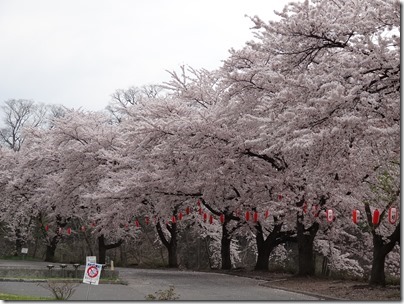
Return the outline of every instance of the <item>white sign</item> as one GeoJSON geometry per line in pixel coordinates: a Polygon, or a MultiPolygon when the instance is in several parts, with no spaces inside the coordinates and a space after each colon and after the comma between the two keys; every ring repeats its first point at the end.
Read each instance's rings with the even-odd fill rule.
{"type": "Polygon", "coordinates": [[[22,254],[27,254],[28,252],[28,248],[22,248],[21,251],[22,254]]]}
{"type": "Polygon", "coordinates": [[[86,259],[86,264],[89,263],[96,263],[96,256],[87,256],[86,259]]]}
{"type": "Polygon", "coordinates": [[[94,285],[98,285],[102,268],[102,264],[91,263],[87,263],[86,266],[84,274],[83,283],[94,285]]]}

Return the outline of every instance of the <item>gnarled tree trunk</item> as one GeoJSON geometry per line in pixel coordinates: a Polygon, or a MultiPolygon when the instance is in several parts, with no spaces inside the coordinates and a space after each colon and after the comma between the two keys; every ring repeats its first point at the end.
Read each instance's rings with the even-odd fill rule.
{"type": "Polygon", "coordinates": [[[396,243],[400,243],[400,223],[399,223],[393,233],[388,237],[388,241],[383,240],[382,236],[376,234],[375,230],[372,231],[373,237],[373,256],[371,273],[369,283],[372,285],[378,285],[385,286],[386,283],[385,278],[385,260],[387,256],[393,249],[396,243]]]}
{"type": "Polygon", "coordinates": [[[231,236],[228,230],[227,229],[227,222],[225,222],[222,227],[221,249],[221,269],[226,270],[227,270],[231,269],[232,265],[231,264],[231,236]]]}
{"type": "Polygon", "coordinates": [[[45,261],[48,262],[54,262],[55,257],[55,253],[57,246],[58,243],[60,239],[60,236],[58,235],[54,235],[56,236],[52,237],[49,244],[47,244],[46,248],[46,252],[45,261]]]}
{"type": "Polygon", "coordinates": [[[115,243],[109,244],[108,245],[105,243],[105,239],[104,235],[102,235],[98,237],[98,252],[99,254],[98,259],[98,263],[103,264],[105,264],[106,258],[106,252],[107,250],[119,247],[123,242],[123,240],[122,239],[115,243]]]}
{"type": "Polygon", "coordinates": [[[255,270],[260,270],[267,271],[269,267],[269,259],[270,255],[277,246],[288,241],[296,241],[292,236],[294,232],[292,231],[286,231],[282,232],[281,230],[283,223],[279,223],[274,225],[273,229],[269,233],[266,239],[265,239],[263,230],[261,225],[258,221],[255,226],[256,230],[256,241],[258,254],[256,263],[255,270]]]}
{"type": "Polygon", "coordinates": [[[159,221],[156,226],[157,231],[161,241],[166,248],[168,252],[168,267],[173,268],[178,268],[177,251],[177,224],[172,222],[171,225],[166,225],[166,227],[170,234],[171,238],[168,240],[163,233],[161,225],[159,221]]]}
{"type": "Polygon", "coordinates": [[[313,223],[310,227],[306,229],[303,223],[303,215],[298,214],[297,219],[297,232],[298,254],[298,267],[299,265],[298,275],[303,276],[313,276],[315,273],[314,245],[314,240],[316,235],[319,228],[319,224],[317,222],[313,223]]]}

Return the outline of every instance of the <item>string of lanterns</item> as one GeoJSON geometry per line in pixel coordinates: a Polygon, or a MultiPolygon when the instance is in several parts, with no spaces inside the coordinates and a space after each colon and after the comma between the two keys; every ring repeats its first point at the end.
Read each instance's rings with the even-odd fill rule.
{"type": "MultiPolygon", "coordinates": [[[[200,201],[197,201],[198,212],[203,218],[203,222],[209,222],[209,224],[213,224],[215,219],[214,215],[203,211],[200,201]]],[[[396,207],[390,207],[388,211],[388,220],[391,225],[395,224],[398,219],[398,212],[396,207]]],[[[249,222],[251,220],[256,223],[260,220],[259,212],[246,211],[244,215],[245,222],[249,222]]],[[[335,215],[333,209],[327,209],[325,212],[325,217],[328,223],[335,221],[335,215]]],[[[360,210],[356,209],[352,211],[352,222],[355,224],[359,224],[361,216],[360,210]]],[[[379,210],[375,209],[372,214],[372,224],[375,225],[379,224],[381,215],[379,210]]],[[[170,222],[175,223],[184,219],[184,214],[180,211],[177,216],[173,215],[170,220],[170,222]]],[[[318,205],[313,205],[311,210],[314,217],[318,217],[321,211],[318,205]]],[[[306,201],[303,205],[302,210],[304,214],[308,214],[308,205],[306,201]]],[[[225,220],[225,216],[222,212],[219,217],[220,224],[224,224],[225,220]]],[[[134,222],[136,228],[141,228],[139,220],[135,217],[134,222]]],[[[185,207],[185,215],[191,215],[191,207],[185,207]]],[[[266,220],[269,216],[271,211],[265,210],[263,218],[266,220]]],[[[149,225],[150,223],[150,217],[146,216],[144,219],[144,224],[149,225]]],[[[72,231],[72,227],[68,227],[66,230],[67,235],[71,235],[72,231]]],[[[236,209],[235,214],[236,216],[240,216],[240,209],[236,209]]],[[[82,232],[86,232],[86,226],[79,227],[82,232]]],[[[43,229],[47,232],[49,229],[49,225],[45,225],[43,229]]],[[[63,230],[60,226],[58,229],[59,234],[63,234],[63,230]]],[[[95,223],[91,223],[91,228],[97,227],[95,223]]],[[[157,221],[157,217],[154,217],[154,225],[157,221]]],[[[279,195],[278,199],[282,200],[282,195],[279,195]]],[[[129,228],[128,224],[125,224],[125,229],[129,228]]]]}

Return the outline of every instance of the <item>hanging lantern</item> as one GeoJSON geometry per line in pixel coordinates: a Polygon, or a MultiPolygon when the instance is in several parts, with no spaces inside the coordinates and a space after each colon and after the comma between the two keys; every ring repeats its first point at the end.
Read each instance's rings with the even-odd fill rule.
{"type": "Polygon", "coordinates": [[[70,235],[71,233],[71,228],[69,228],[71,227],[67,228],[67,234],[70,235]]]}
{"type": "Polygon", "coordinates": [[[190,213],[190,207],[186,207],[186,214],[189,215],[190,213]]]}
{"type": "Polygon", "coordinates": [[[207,213],[203,213],[203,221],[206,222],[207,220],[207,213]]]}
{"type": "Polygon", "coordinates": [[[353,210],[352,215],[352,217],[353,223],[358,224],[360,217],[360,211],[358,210],[353,210]]]}
{"type": "Polygon", "coordinates": [[[332,209],[328,209],[326,212],[326,217],[328,222],[332,222],[334,220],[334,216],[333,211],[332,209]]]}
{"type": "Polygon", "coordinates": [[[225,220],[225,216],[226,215],[222,214],[220,216],[220,222],[223,224],[225,220]]]}
{"type": "Polygon", "coordinates": [[[265,218],[266,220],[269,216],[269,210],[266,210],[265,214],[265,218]]]}
{"type": "Polygon", "coordinates": [[[176,217],[174,216],[172,216],[171,222],[175,224],[176,222],[176,217]]]}
{"type": "Polygon", "coordinates": [[[258,212],[254,212],[253,218],[254,222],[258,222],[258,212]]]}
{"type": "Polygon", "coordinates": [[[306,214],[307,212],[308,206],[307,202],[304,202],[303,207],[303,213],[306,214]]]}
{"type": "Polygon", "coordinates": [[[313,205],[312,208],[312,213],[314,217],[318,217],[319,215],[318,208],[319,210],[319,205],[315,204],[317,205],[313,205]]]}
{"type": "Polygon", "coordinates": [[[212,224],[213,224],[213,218],[214,220],[213,215],[210,215],[209,219],[209,223],[212,224]]]}
{"type": "Polygon", "coordinates": [[[85,232],[86,229],[84,225],[82,226],[81,227],[81,231],[84,232],[85,232]]]}
{"type": "Polygon", "coordinates": [[[91,225],[93,228],[96,227],[96,224],[93,222],[91,225]]]}
{"type": "Polygon", "coordinates": [[[380,219],[380,212],[377,208],[375,211],[374,209],[372,220],[373,225],[377,225],[379,223],[380,219]]]}
{"type": "Polygon", "coordinates": [[[199,214],[202,215],[203,214],[202,207],[199,207],[199,214]]]}
{"type": "Polygon", "coordinates": [[[283,197],[282,194],[278,194],[278,200],[281,201],[283,197]]]}
{"type": "Polygon", "coordinates": [[[248,210],[245,214],[245,220],[248,221],[250,220],[250,213],[248,210]]]}
{"type": "Polygon", "coordinates": [[[138,229],[140,226],[140,224],[138,220],[135,220],[135,224],[138,229]]]}
{"type": "Polygon", "coordinates": [[[397,215],[397,208],[393,207],[391,207],[390,209],[389,207],[388,217],[388,221],[389,219],[390,224],[395,224],[397,220],[398,216],[397,215]]]}
{"type": "Polygon", "coordinates": [[[182,220],[183,219],[183,215],[182,212],[179,212],[178,216],[178,220],[182,220]]]}
{"type": "Polygon", "coordinates": [[[197,205],[199,208],[201,205],[200,200],[198,198],[197,205]]]}
{"type": "Polygon", "coordinates": [[[237,217],[240,216],[240,209],[236,209],[235,213],[237,217]]]}
{"type": "Polygon", "coordinates": [[[49,225],[46,225],[45,227],[45,231],[48,231],[49,229],[49,225]]]}
{"type": "Polygon", "coordinates": [[[150,221],[149,217],[145,217],[145,224],[148,225],[149,225],[150,221]]]}

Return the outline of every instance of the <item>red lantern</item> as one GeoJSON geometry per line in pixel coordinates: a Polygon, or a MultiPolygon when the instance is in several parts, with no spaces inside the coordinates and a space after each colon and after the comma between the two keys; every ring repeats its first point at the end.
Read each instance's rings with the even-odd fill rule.
{"type": "Polygon", "coordinates": [[[183,216],[182,212],[179,212],[178,216],[178,220],[182,220],[183,216]]]}
{"type": "Polygon", "coordinates": [[[203,221],[206,222],[207,220],[207,213],[204,213],[203,216],[203,221]]]}
{"type": "Polygon", "coordinates": [[[379,223],[380,219],[380,212],[377,208],[375,211],[374,209],[372,220],[373,225],[377,225],[379,223]]]}
{"type": "Polygon", "coordinates": [[[171,218],[172,223],[176,223],[176,217],[174,216],[172,216],[172,220],[171,218]]]}
{"type": "Polygon", "coordinates": [[[249,221],[250,217],[250,213],[248,210],[245,214],[245,220],[248,221],[249,221]]]}
{"type": "Polygon", "coordinates": [[[266,210],[265,214],[265,218],[266,220],[269,216],[269,210],[266,210]]]}
{"type": "Polygon", "coordinates": [[[279,201],[282,200],[283,197],[281,193],[280,195],[279,193],[278,198],[279,201]]]}
{"type": "Polygon", "coordinates": [[[140,224],[138,220],[135,220],[135,224],[138,229],[140,226],[140,224]]]}
{"type": "Polygon", "coordinates": [[[258,212],[254,212],[253,218],[254,220],[254,222],[258,222],[258,212]]]}
{"type": "Polygon", "coordinates": [[[326,217],[328,222],[332,222],[334,220],[334,216],[333,211],[332,209],[328,209],[326,212],[326,217]]]}
{"type": "Polygon", "coordinates": [[[213,215],[210,215],[209,219],[209,223],[212,224],[213,224],[213,215]]]}
{"type": "Polygon", "coordinates": [[[360,211],[358,210],[353,210],[352,215],[352,219],[355,224],[358,224],[360,217],[360,211]]]}
{"type": "Polygon", "coordinates": [[[149,217],[145,217],[145,222],[147,226],[150,222],[149,217]]]}
{"type": "Polygon", "coordinates": [[[70,235],[71,233],[71,228],[69,228],[71,227],[67,228],[67,234],[70,235]]]}
{"type": "Polygon", "coordinates": [[[198,198],[197,205],[199,208],[201,205],[200,200],[198,198]]]}
{"type": "Polygon", "coordinates": [[[90,225],[93,227],[96,227],[96,224],[94,222],[90,225]]]}
{"type": "Polygon", "coordinates": [[[223,224],[225,220],[225,218],[224,214],[221,214],[220,217],[220,222],[223,224]]]}
{"type": "Polygon", "coordinates": [[[49,226],[47,224],[45,227],[45,231],[48,231],[49,230],[49,226]]]}
{"type": "Polygon", "coordinates": [[[312,213],[314,217],[318,217],[319,215],[318,208],[320,207],[317,205],[313,205],[312,208],[312,213]]]}
{"type": "Polygon", "coordinates": [[[390,224],[395,224],[397,220],[398,216],[397,215],[397,209],[395,207],[391,207],[390,209],[389,207],[388,217],[388,221],[389,219],[390,224]]]}
{"type": "Polygon", "coordinates": [[[203,214],[202,207],[199,207],[199,214],[202,215],[203,214]]]}
{"type": "Polygon", "coordinates": [[[190,208],[188,207],[186,207],[186,214],[189,215],[190,213],[190,208]]]}
{"type": "Polygon", "coordinates": [[[306,214],[307,212],[308,206],[307,202],[304,202],[303,207],[303,213],[306,214]]]}

